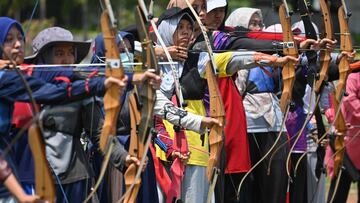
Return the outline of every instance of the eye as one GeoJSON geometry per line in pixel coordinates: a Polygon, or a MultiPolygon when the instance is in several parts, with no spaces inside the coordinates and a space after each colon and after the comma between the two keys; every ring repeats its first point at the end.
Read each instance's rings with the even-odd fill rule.
{"type": "Polygon", "coordinates": [[[9,43],[13,41],[13,36],[12,35],[8,35],[5,40],[6,43],[9,43]]]}

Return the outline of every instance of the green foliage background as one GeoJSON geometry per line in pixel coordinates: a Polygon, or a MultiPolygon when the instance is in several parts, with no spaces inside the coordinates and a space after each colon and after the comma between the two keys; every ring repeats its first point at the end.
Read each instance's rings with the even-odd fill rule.
{"type": "MultiPolygon", "coordinates": [[[[80,40],[86,40],[93,39],[99,32],[99,19],[102,11],[99,0],[0,0],[0,16],[7,16],[12,17],[20,21],[23,25],[25,30],[26,26],[36,3],[38,3],[35,12],[34,19],[27,34],[27,45],[31,44],[31,40],[38,32],[46,27],[53,26],[60,26],[70,30],[74,33],[76,38],[80,40]],[[40,17],[45,16],[44,19],[40,17]]],[[[120,29],[135,23],[134,17],[134,10],[137,0],[111,0],[112,7],[118,20],[119,28],[120,29]]],[[[228,0],[230,10],[231,9],[247,6],[257,7],[254,1],[264,2],[268,1],[270,8],[272,0],[228,0]]],[[[169,0],[156,0],[155,3],[154,12],[155,16],[159,16],[166,7],[169,0]]],[[[356,46],[360,41],[360,35],[352,33],[356,46]]],[[[29,46],[27,46],[27,53],[29,53],[29,46]]],[[[296,0],[288,0],[288,3],[294,1],[296,0]]]]}

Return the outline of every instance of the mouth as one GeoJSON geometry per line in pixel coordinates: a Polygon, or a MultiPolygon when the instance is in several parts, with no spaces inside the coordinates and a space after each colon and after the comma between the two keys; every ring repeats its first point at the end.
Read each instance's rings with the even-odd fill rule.
{"type": "Polygon", "coordinates": [[[180,39],[180,42],[183,43],[188,43],[189,41],[189,39],[187,38],[184,38],[180,39]]]}

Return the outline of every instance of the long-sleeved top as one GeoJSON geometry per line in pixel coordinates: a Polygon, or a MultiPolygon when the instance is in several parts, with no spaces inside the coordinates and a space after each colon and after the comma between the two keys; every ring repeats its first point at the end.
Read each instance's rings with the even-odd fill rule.
{"type": "MultiPolygon", "coordinates": [[[[50,104],[62,101],[71,101],[87,97],[98,94],[103,95],[105,91],[104,82],[105,78],[93,78],[88,81],[88,91],[86,90],[86,81],[77,81],[72,84],[71,95],[68,91],[68,84],[60,83],[56,85],[44,82],[43,80],[38,79],[24,75],[24,77],[31,89],[34,99],[39,103],[45,103],[50,104]]],[[[29,96],[18,74],[14,71],[0,70],[0,148],[4,149],[8,145],[7,141],[10,128],[14,102],[17,101],[30,101],[29,96]]],[[[0,188],[0,197],[5,197],[10,196],[8,192],[2,185],[0,188]]],[[[16,175],[16,172],[9,154],[6,159],[16,175]]]]}

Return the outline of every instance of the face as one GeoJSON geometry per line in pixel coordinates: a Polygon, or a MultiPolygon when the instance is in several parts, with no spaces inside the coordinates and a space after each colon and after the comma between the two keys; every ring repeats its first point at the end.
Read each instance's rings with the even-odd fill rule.
{"type": "Polygon", "coordinates": [[[62,43],[64,44],[58,44],[54,46],[53,51],[53,64],[71,64],[75,63],[75,51],[73,45],[66,43],[62,43]]]}
{"type": "Polygon", "coordinates": [[[207,12],[206,19],[206,24],[209,29],[216,30],[220,27],[224,20],[225,16],[225,7],[220,7],[222,8],[218,8],[211,10],[208,14],[207,12]]]}
{"type": "Polygon", "coordinates": [[[118,44],[118,48],[120,53],[122,53],[126,52],[125,50],[124,43],[126,47],[131,54],[133,51],[129,40],[125,38],[123,38],[123,42],[125,43],[119,42],[118,44]]]}
{"type": "Polygon", "coordinates": [[[182,19],[179,23],[177,28],[173,36],[174,45],[177,46],[188,47],[192,36],[192,30],[193,28],[191,24],[188,20],[182,19]]]}
{"type": "Polygon", "coordinates": [[[3,45],[3,49],[4,53],[3,52],[2,58],[6,60],[9,60],[8,56],[18,64],[24,63],[23,62],[24,58],[24,39],[20,31],[14,26],[12,26],[7,35],[5,41],[3,45]]]}
{"type": "Polygon", "coordinates": [[[206,9],[206,1],[204,0],[193,0],[192,2],[190,1],[191,4],[194,9],[197,13],[202,23],[205,24],[206,20],[206,14],[207,16],[206,9]]]}
{"type": "Polygon", "coordinates": [[[251,18],[249,22],[249,26],[248,28],[252,31],[259,31],[263,30],[264,26],[262,18],[258,15],[260,14],[254,13],[251,18]]]}
{"type": "MultiPolygon", "coordinates": [[[[202,23],[205,23],[206,17],[206,0],[189,0],[189,2],[192,6],[199,16],[202,23]]],[[[178,7],[182,9],[183,9],[188,7],[185,1],[183,0],[176,0],[172,2],[171,7],[178,7]]]]}

